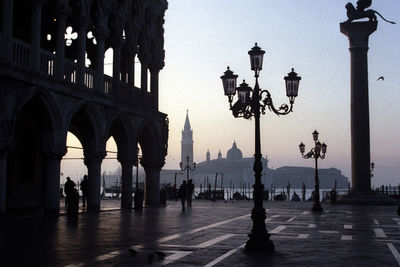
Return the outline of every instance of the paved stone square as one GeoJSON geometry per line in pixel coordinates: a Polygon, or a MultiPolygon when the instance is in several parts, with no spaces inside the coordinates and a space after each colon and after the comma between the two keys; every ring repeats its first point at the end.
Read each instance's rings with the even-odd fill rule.
{"type": "MultiPolygon", "coordinates": [[[[267,228],[275,245],[275,254],[259,254],[246,253],[243,248],[252,225],[250,211],[253,205],[252,201],[218,202],[195,200],[192,207],[182,213],[179,202],[168,202],[167,207],[153,208],[144,208],[142,212],[114,210],[103,211],[98,214],[82,213],[75,219],[64,215],[56,217],[52,216],[26,218],[8,217],[0,218],[0,266],[185,266],[372,266],[400,266],[400,217],[396,215],[397,206],[373,206],[323,205],[325,211],[321,214],[310,213],[312,203],[274,202],[263,202],[267,212],[267,228]],[[129,247],[135,249],[137,255],[131,255],[128,251],[129,247]]],[[[104,205],[109,208],[113,205],[118,206],[119,202],[115,200],[104,205]]]]}

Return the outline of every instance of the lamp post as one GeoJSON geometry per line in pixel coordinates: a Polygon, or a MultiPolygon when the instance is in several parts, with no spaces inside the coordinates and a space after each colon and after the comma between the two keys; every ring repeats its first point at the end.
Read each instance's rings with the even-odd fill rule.
{"type": "Polygon", "coordinates": [[[183,171],[187,170],[187,175],[186,180],[188,183],[189,177],[189,171],[194,171],[196,167],[196,163],[194,162],[192,166],[192,168],[189,164],[189,156],[187,156],[186,159],[187,163],[186,161],[186,165],[183,169],[183,164],[184,163],[180,162],[180,167],[181,171],[183,171]]]}
{"type": "Polygon", "coordinates": [[[138,190],[139,186],[139,179],[138,181],[139,173],[139,155],[140,149],[141,148],[137,147],[137,161],[136,176],[136,190],[138,190]]]}
{"type": "Polygon", "coordinates": [[[314,146],[308,153],[304,155],[305,151],[305,145],[301,142],[299,146],[300,152],[301,153],[303,158],[305,159],[314,158],[315,160],[315,185],[312,210],[314,212],[320,212],[324,211],[320,203],[319,187],[318,168],[318,159],[324,159],[327,149],[327,145],[324,143],[321,144],[318,139],[318,137],[319,133],[315,130],[312,134],[315,145],[314,146]]]}
{"type": "Polygon", "coordinates": [[[371,169],[370,174],[371,172],[371,179],[374,175],[373,172],[375,165],[375,163],[373,162],[371,162],[371,169]]]}
{"type": "Polygon", "coordinates": [[[252,229],[245,247],[246,251],[265,251],[270,252],[274,251],[274,245],[270,238],[265,225],[266,213],[263,207],[263,195],[264,187],[261,182],[262,170],[260,136],[260,115],[265,113],[266,108],[278,115],[288,115],[292,110],[295,98],[298,92],[298,87],[301,77],[297,76],[293,69],[284,79],[286,83],[286,91],[290,104],[290,108],[287,104],[283,104],[278,108],[274,107],[270,92],[259,88],[258,79],[260,71],[262,70],[263,56],[265,52],[256,44],[248,53],[250,57],[251,68],[255,73],[255,84],[254,89],[250,88],[244,81],[239,87],[236,87],[236,82],[238,75],[234,75],[229,66],[221,77],[225,95],[228,96],[228,100],[234,117],[242,117],[246,119],[255,118],[255,159],[253,168],[255,175],[255,182],[253,186],[254,190],[254,206],[251,213],[253,224],[252,229]],[[232,103],[237,90],[238,95],[238,99],[233,105],[232,103]]]}

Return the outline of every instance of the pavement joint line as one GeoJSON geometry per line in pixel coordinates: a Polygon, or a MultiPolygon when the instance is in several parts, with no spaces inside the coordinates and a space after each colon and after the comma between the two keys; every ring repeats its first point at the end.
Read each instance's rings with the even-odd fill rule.
{"type": "Polygon", "coordinates": [[[241,219],[243,219],[251,216],[251,214],[246,214],[248,215],[245,215],[237,217],[223,221],[212,224],[205,226],[200,227],[189,231],[172,235],[162,238],[156,241],[158,243],[163,243],[180,237],[184,235],[191,234],[201,231],[216,227],[220,226],[227,223],[241,219]]]}
{"type": "Polygon", "coordinates": [[[167,244],[159,244],[159,246],[166,247],[187,248],[191,248],[193,249],[200,248],[206,248],[220,242],[230,238],[234,236],[236,236],[236,234],[226,234],[210,240],[197,245],[185,245],[167,244]]]}
{"type": "Polygon", "coordinates": [[[353,240],[352,235],[342,235],[340,240],[347,240],[345,241],[353,240]]]}
{"type": "Polygon", "coordinates": [[[174,262],[177,261],[182,258],[192,253],[191,251],[164,251],[164,253],[173,253],[173,254],[166,257],[162,263],[164,265],[166,265],[174,262]]]}
{"type": "Polygon", "coordinates": [[[302,239],[307,239],[309,236],[309,234],[299,234],[295,237],[297,238],[302,239]]]}
{"type": "Polygon", "coordinates": [[[400,267],[400,255],[399,253],[392,243],[387,243],[387,245],[392,254],[397,262],[400,267]]]}
{"type": "Polygon", "coordinates": [[[318,232],[325,234],[338,234],[339,232],[340,231],[330,230],[321,230],[318,232]]]}
{"type": "Polygon", "coordinates": [[[202,243],[196,246],[199,248],[205,248],[213,245],[222,241],[230,238],[236,235],[234,234],[227,234],[220,236],[216,238],[210,240],[202,243]]]}
{"type": "Polygon", "coordinates": [[[280,232],[286,228],[288,227],[284,225],[280,225],[278,226],[269,232],[271,234],[276,234],[280,232]]]}
{"type": "Polygon", "coordinates": [[[382,228],[373,228],[374,232],[376,237],[383,238],[387,238],[387,236],[382,228]]]}
{"type": "Polygon", "coordinates": [[[344,229],[353,229],[352,225],[349,225],[345,224],[344,227],[344,229]]]}
{"type": "Polygon", "coordinates": [[[217,264],[228,257],[232,255],[237,251],[242,248],[244,248],[245,244],[244,242],[243,244],[238,247],[231,250],[219,257],[215,259],[209,263],[203,266],[206,267],[211,267],[217,264]]]}

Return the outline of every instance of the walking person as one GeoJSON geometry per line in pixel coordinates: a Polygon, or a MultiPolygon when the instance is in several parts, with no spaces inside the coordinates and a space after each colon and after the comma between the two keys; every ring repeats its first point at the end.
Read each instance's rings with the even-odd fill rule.
{"type": "Polygon", "coordinates": [[[86,207],[87,205],[88,186],[88,176],[86,175],[84,175],[83,179],[80,184],[80,189],[82,192],[82,203],[83,207],[86,207]]]}
{"type": "Polygon", "coordinates": [[[185,179],[182,184],[179,188],[178,195],[181,200],[182,207],[182,211],[185,211],[185,202],[187,198],[187,185],[185,179]]]}
{"type": "Polygon", "coordinates": [[[187,195],[187,201],[188,207],[191,207],[192,205],[192,197],[194,190],[194,185],[192,179],[189,179],[187,187],[188,190],[187,195]]]}

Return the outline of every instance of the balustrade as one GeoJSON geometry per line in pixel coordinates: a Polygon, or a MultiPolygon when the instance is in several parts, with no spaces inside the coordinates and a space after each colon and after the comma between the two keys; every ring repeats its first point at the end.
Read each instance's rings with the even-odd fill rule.
{"type": "Polygon", "coordinates": [[[48,75],[54,75],[54,68],[55,58],[55,54],[45,50],[41,50],[40,63],[40,68],[41,72],[43,72],[48,75]]]}
{"type": "Polygon", "coordinates": [[[30,45],[21,41],[16,39],[12,39],[12,52],[13,57],[12,59],[15,64],[23,66],[29,66],[30,58],[30,53],[31,49],[30,45]]]}

